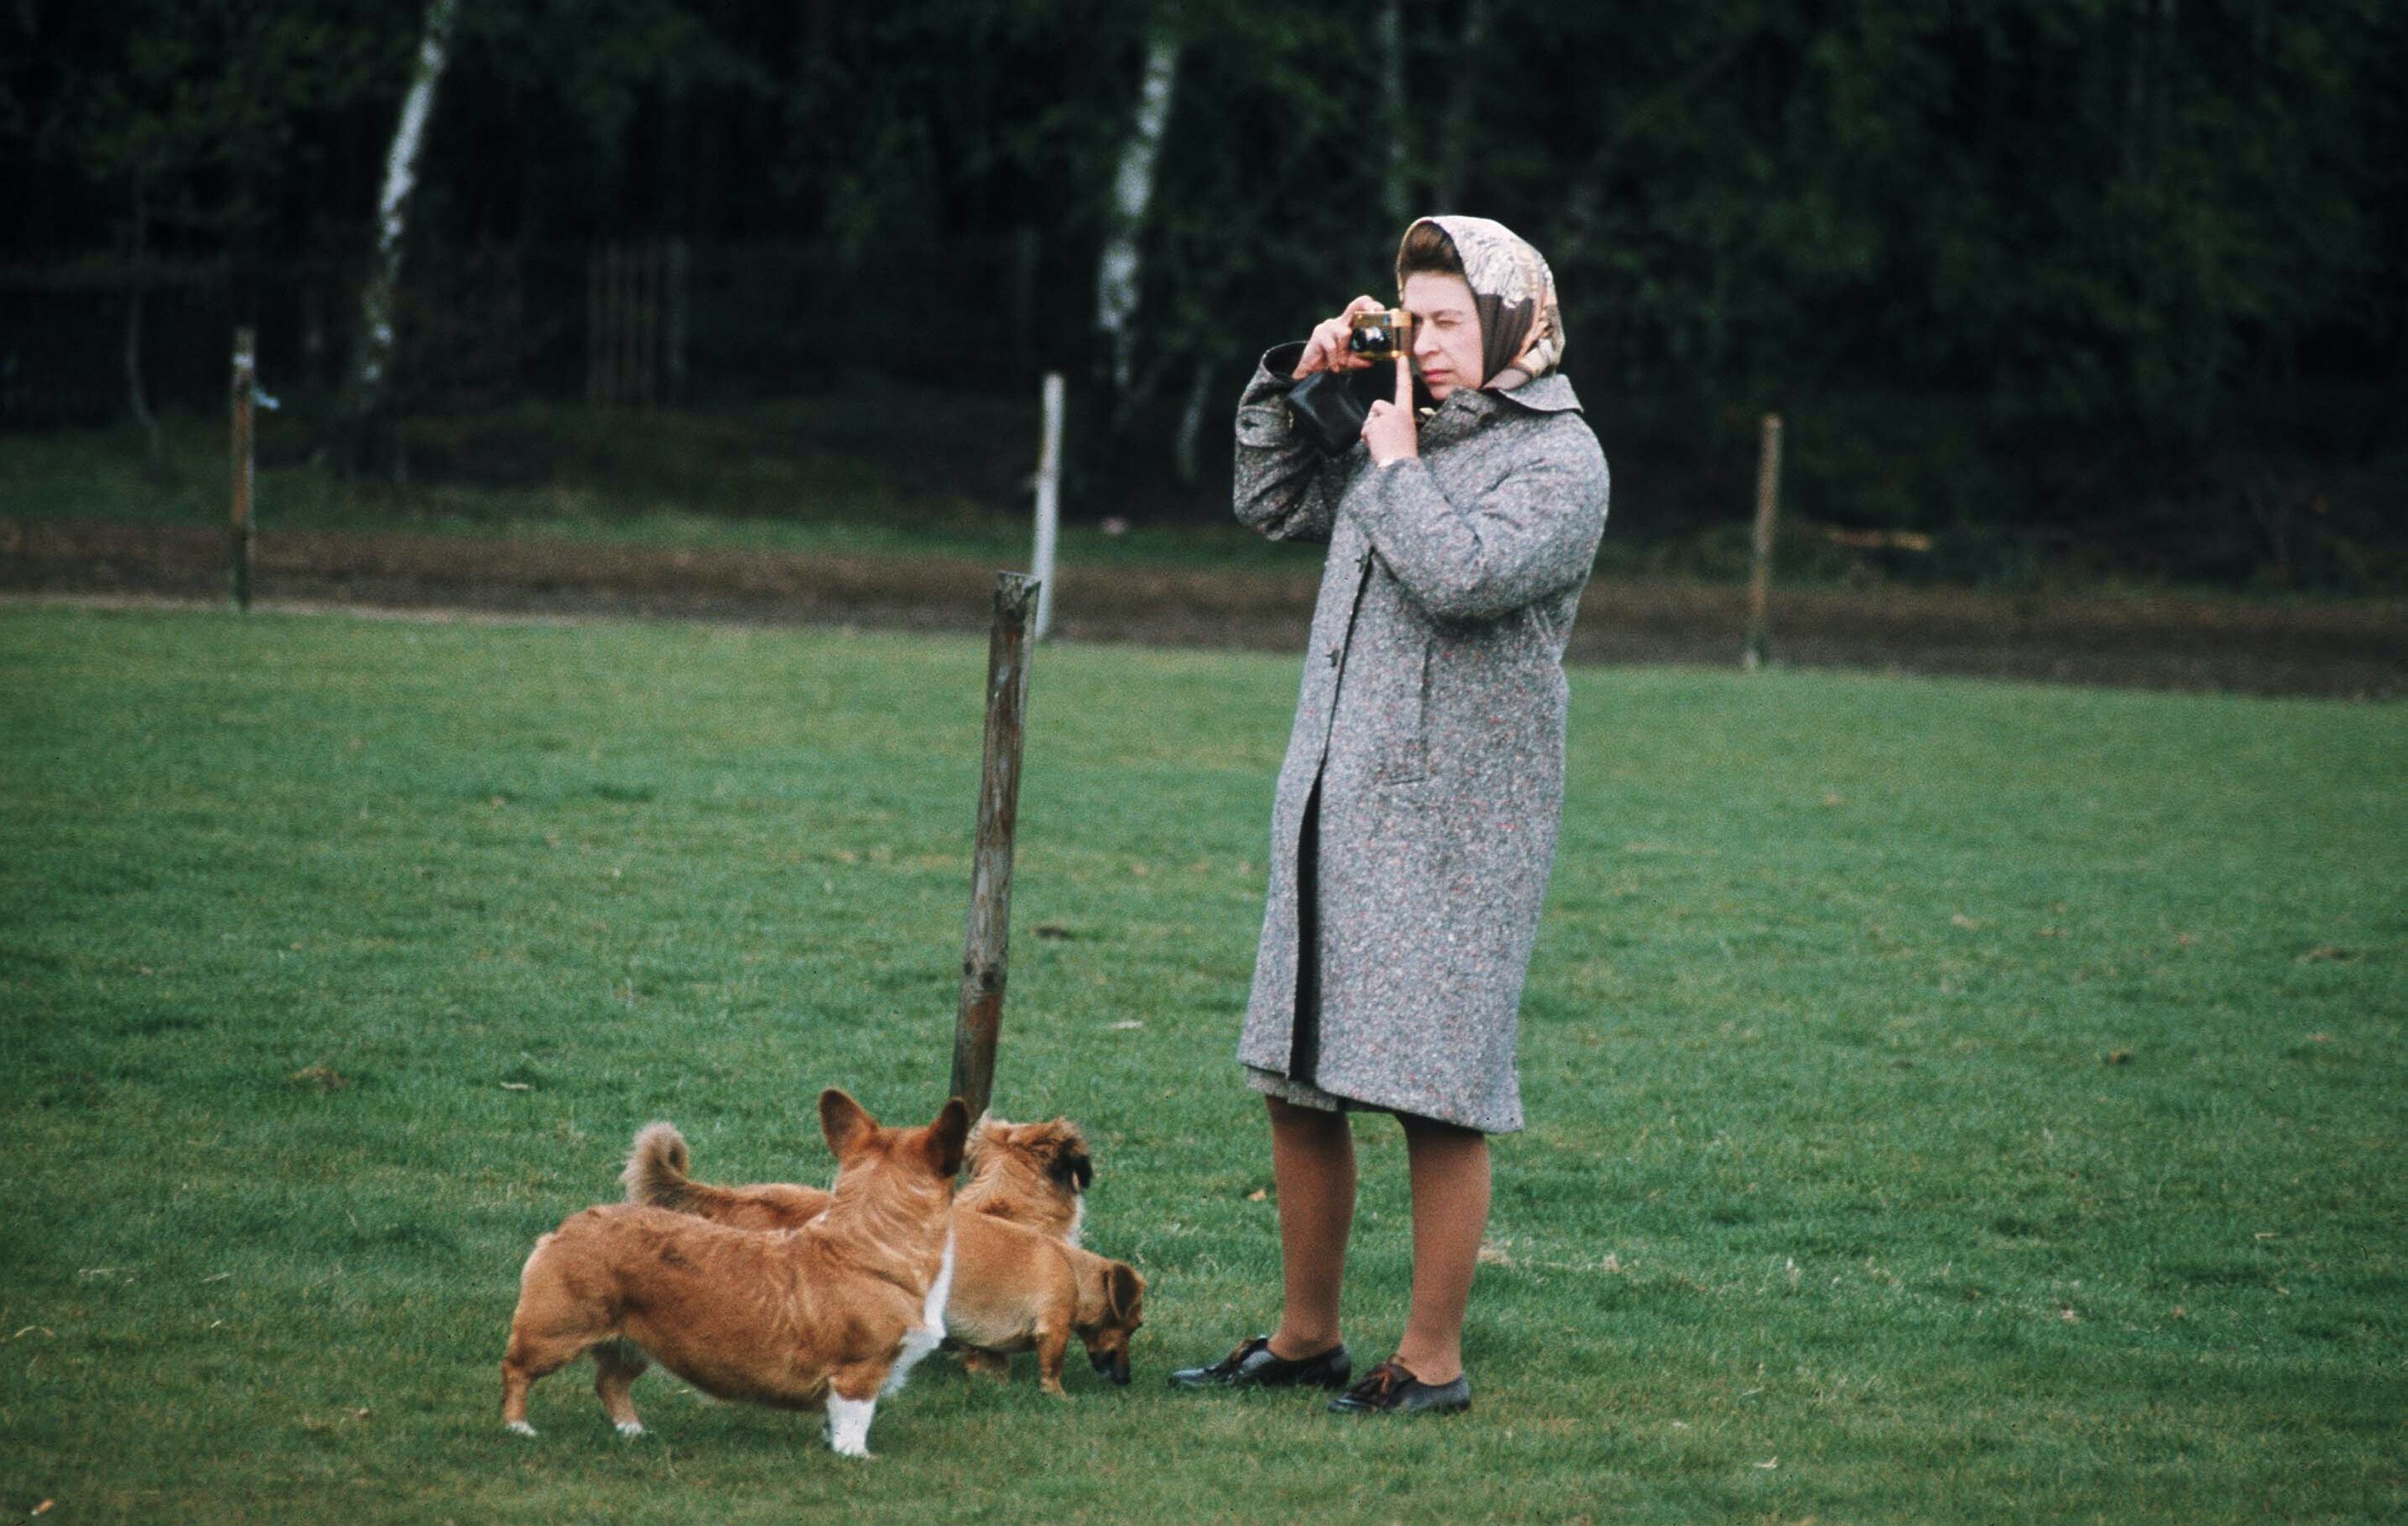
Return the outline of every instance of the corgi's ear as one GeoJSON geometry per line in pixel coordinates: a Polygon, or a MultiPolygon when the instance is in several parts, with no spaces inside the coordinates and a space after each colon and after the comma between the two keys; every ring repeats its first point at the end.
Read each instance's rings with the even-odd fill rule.
{"type": "Polygon", "coordinates": [[[1109,1316],[1115,1324],[1126,1325],[1139,1311],[1143,1291],[1143,1279],[1125,1263],[1112,1262],[1107,1278],[1107,1300],[1109,1316]]]}
{"type": "Polygon", "coordinates": [[[848,1160],[878,1127],[875,1120],[842,1090],[831,1088],[823,1092],[819,1100],[819,1107],[824,1133],[830,1148],[839,1161],[848,1160]]]}
{"type": "Polygon", "coordinates": [[[927,1146],[931,1165],[939,1175],[950,1179],[959,1172],[964,1159],[966,1139],[970,1126],[968,1111],[961,1099],[953,1098],[928,1128],[927,1146]]]}

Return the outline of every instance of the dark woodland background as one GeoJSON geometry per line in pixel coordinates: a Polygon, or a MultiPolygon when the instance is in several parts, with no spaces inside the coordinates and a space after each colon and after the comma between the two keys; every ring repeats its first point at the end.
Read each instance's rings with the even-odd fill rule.
{"type": "MultiPolygon", "coordinates": [[[[1199,519],[1226,514],[1226,415],[1257,354],[1362,291],[1384,292],[1396,236],[1412,213],[1454,209],[1504,220],[1551,257],[1571,328],[1567,363],[1616,469],[1617,535],[1711,541],[1745,517],[1760,412],[1788,419],[1791,503],[1828,528],[1917,546],[1915,571],[2010,582],[2043,566],[2263,587],[2397,593],[2408,578],[2408,7],[2384,0],[1653,0],[1515,6],[1498,0],[1184,0],[1175,7],[1086,0],[464,0],[408,205],[390,416],[497,412],[591,396],[595,284],[607,249],[636,250],[681,277],[655,402],[697,410],[821,393],[874,409],[892,380],[944,431],[949,395],[1031,393],[1042,370],[1066,370],[1077,399],[1073,514],[1199,519]],[[1142,294],[1117,379],[1097,330],[1097,270],[1149,57],[1175,49],[1175,91],[1138,238],[1142,294]]],[[[390,144],[430,8],[420,0],[11,0],[0,26],[0,431],[108,425],[141,409],[222,410],[232,326],[259,327],[263,384],[323,433],[336,428],[390,144]]]]}

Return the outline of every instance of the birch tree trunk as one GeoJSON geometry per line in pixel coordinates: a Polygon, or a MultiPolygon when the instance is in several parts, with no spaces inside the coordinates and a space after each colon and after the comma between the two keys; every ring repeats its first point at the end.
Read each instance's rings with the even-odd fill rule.
{"type": "Polygon", "coordinates": [[[446,66],[458,0],[427,0],[423,31],[411,82],[390,145],[378,207],[376,250],[362,292],[360,335],[348,392],[347,422],[355,433],[364,432],[380,408],[389,381],[394,344],[394,312],[408,203],[417,179],[417,166],[438,83],[446,66]]]}
{"type": "Polygon", "coordinates": [[[1181,45],[1176,5],[1166,5],[1157,16],[1150,37],[1140,102],[1128,136],[1125,139],[1114,180],[1097,279],[1096,324],[1116,423],[1122,418],[1130,383],[1133,345],[1129,325],[1138,307],[1141,287],[1140,238],[1153,195],[1159,152],[1171,105],[1181,45]]]}

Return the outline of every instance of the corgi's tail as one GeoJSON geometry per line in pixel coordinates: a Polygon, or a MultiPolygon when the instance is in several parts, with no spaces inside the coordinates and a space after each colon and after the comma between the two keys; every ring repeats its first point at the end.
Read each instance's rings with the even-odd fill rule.
{"type": "Polygon", "coordinates": [[[676,1209],[685,1206],[692,1190],[688,1147],[680,1131],[672,1123],[658,1121],[647,1125],[636,1134],[623,1177],[627,1202],[676,1209]]]}

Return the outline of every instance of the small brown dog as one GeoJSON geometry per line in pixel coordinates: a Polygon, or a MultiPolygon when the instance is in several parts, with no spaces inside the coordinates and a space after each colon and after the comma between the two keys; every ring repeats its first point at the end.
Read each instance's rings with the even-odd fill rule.
{"type": "Polygon", "coordinates": [[[533,1383],[589,1350],[595,1356],[597,1398],[623,1434],[641,1433],[629,1390],[652,1358],[708,1394],[788,1407],[825,1406],[830,1447],[843,1455],[863,1456],[878,1395],[898,1389],[913,1365],[939,1343],[955,1256],[950,1209],[970,1120],[956,1098],[924,1129],[884,1129],[843,1091],[830,1089],[819,1098],[824,1133],[839,1163],[834,1190],[806,1223],[774,1234],[752,1233],[656,1207],[623,1204],[585,1210],[539,1240],[526,1262],[502,1371],[504,1423],[529,1435],[525,1400],[533,1383]]]}
{"type": "MultiPolygon", "coordinates": [[[[1128,1340],[1142,1322],[1143,1278],[1133,1268],[1076,1248],[1085,1189],[1094,1175],[1082,1136],[1068,1120],[1021,1125],[983,1119],[970,1135],[967,1158],[972,1178],[954,1200],[955,1270],[943,1314],[947,1335],[963,1348],[966,1367],[1008,1377],[1010,1352],[1036,1350],[1041,1385],[1050,1394],[1064,1395],[1061,1376],[1068,1338],[1079,1335],[1096,1370],[1124,1386],[1130,1380],[1128,1340]]],[[[826,1206],[827,1193],[793,1183],[723,1187],[693,1180],[686,1144],[673,1125],[658,1121],[638,1132],[624,1176],[630,1201],[693,1214],[735,1228],[777,1231],[807,1223],[826,1206]]]]}
{"type": "Polygon", "coordinates": [[[956,1272],[943,1313],[947,1337],[962,1348],[965,1367],[1008,1380],[1010,1352],[1036,1350],[1041,1387],[1047,1393],[1067,1398],[1061,1380],[1068,1337],[1079,1336],[1096,1371],[1124,1387],[1130,1382],[1129,1339],[1142,1322],[1143,1277],[1128,1265],[1066,1244],[1010,1220],[956,1209],[956,1272]]]}

